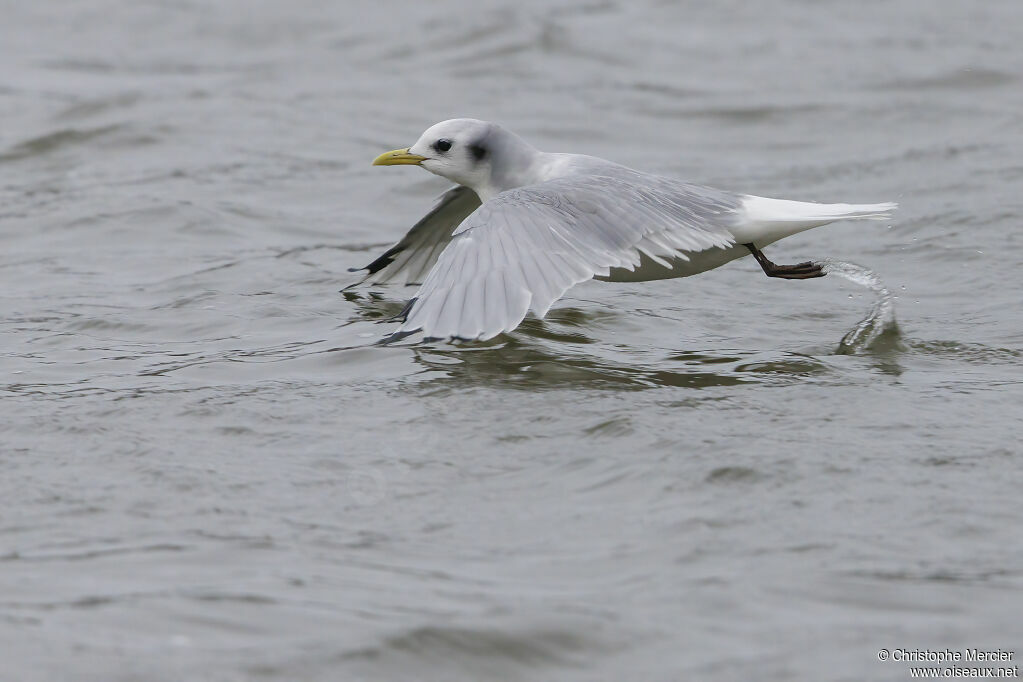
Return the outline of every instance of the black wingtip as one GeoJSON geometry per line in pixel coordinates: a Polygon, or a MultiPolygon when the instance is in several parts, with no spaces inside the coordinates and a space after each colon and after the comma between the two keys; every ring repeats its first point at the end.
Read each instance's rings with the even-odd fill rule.
{"type": "Polygon", "coordinates": [[[374,345],[381,346],[385,346],[404,339],[421,331],[421,329],[413,329],[415,330],[401,331],[396,331],[378,340],[374,345]]]}
{"type": "Polygon", "coordinates": [[[367,265],[364,269],[368,270],[371,275],[386,267],[394,261],[395,256],[405,250],[405,246],[396,245],[386,251],[379,257],[367,265]]]}
{"type": "Polygon", "coordinates": [[[405,322],[412,308],[419,298],[415,297],[409,300],[401,311],[394,316],[385,320],[387,322],[405,322]]]}
{"type": "Polygon", "coordinates": [[[339,293],[343,293],[357,286],[365,281],[365,279],[363,279],[348,285],[339,290],[339,293]]]}

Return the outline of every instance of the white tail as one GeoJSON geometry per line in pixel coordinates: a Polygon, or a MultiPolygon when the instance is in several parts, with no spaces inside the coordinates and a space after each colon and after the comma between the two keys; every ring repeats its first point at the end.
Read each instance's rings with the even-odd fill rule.
{"type": "Polygon", "coordinates": [[[767,198],[749,195],[743,200],[744,221],[734,232],[740,243],[753,242],[760,246],[808,229],[839,220],[856,219],[883,220],[890,218],[890,212],[897,208],[897,204],[892,202],[873,204],[822,204],[767,198]]]}

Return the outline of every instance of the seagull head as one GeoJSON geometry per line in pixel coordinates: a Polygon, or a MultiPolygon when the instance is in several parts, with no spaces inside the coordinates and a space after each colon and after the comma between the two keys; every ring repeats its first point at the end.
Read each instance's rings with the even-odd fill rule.
{"type": "Polygon", "coordinates": [[[440,122],[427,129],[411,147],[386,152],[375,159],[372,165],[418,165],[435,174],[472,189],[484,199],[502,191],[536,181],[530,174],[540,153],[508,130],[496,124],[479,120],[462,118],[440,122]]]}

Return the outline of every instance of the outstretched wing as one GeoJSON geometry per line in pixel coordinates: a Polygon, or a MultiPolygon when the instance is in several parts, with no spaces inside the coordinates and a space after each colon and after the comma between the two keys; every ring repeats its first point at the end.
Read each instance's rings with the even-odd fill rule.
{"type": "Polygon", "coordinates": [[[507,191],[486,202],[459,226],[452,241],[404,312],[404,322],[389,338],[396,339],[421,330],[427,338],[487,339],[517,327],[530,308],[541,319],[569,287],[598,275],[607,276],[611,268],[633,269],[640,263],[641,253],[669,268],[671,259],[688,259],[686,254],[735,244],[730,228],[738,221],[739,195],[648,175],[623,173],[619,176],[603,175],[568,177],[507,191]]]}
{"type": "Polygon", "coordinates": [[[465,186],[458,186],[443,194],[434,208],[412,227],[402,239],[376,259],[363,268],[352,268],[351,273],[364,269],[368,273],[358,282],[348,285],[345,289],[364,283],[384,283],[404,279],[404,284],[420,284],[451,239],[454,231],[463,220],[481,205],[480,199],[474,191],[465,186]]]}

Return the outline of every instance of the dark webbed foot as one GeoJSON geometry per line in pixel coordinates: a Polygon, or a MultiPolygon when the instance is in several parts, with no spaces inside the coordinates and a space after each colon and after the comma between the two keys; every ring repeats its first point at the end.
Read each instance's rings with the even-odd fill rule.
{"type": "Polygon", "coordinates": [[[826,274],[820,265],[809,261],[804,262],[794,265],[779,265],[772,262],[752,243],[743,244],[749,250],[760,265],[767,276],[788,279],[805,279],[822,277],[826,274]]]}

